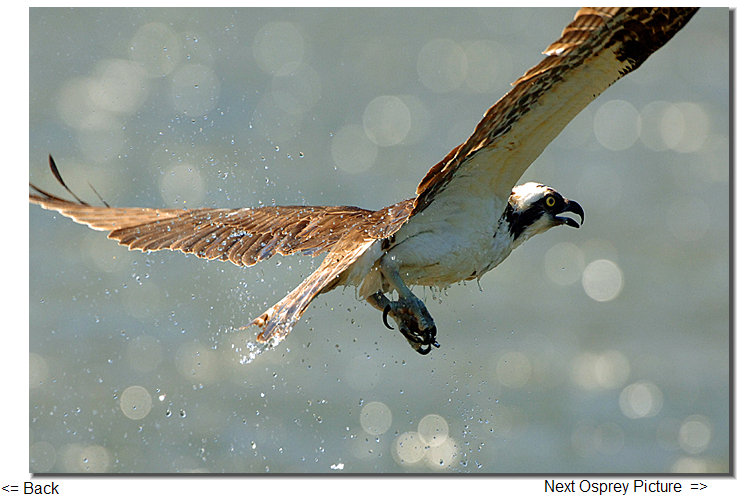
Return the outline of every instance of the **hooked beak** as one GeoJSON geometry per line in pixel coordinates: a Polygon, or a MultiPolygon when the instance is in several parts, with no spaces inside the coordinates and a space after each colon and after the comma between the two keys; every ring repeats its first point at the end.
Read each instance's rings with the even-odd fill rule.
{"type": "Polygon", "coordinates": [[[577,202],[570,200],[564,199],[565,205],[564,209],[562,213],[566,212],[570,212],[576,214],[580,216],[580,223],[569,217],[565,217],[557,215],[555,217],[555,221],[557,221],[557,224],[563,224],[571,226],[575,228],[580,228],[580,226],[584,221],[584,212],[581,206],[577,202]]]}

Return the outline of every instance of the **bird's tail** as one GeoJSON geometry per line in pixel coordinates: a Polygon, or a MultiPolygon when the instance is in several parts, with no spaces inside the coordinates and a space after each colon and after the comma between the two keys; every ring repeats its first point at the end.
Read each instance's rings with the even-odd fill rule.
{"type": "Polygon", "coordinates": [[[376,239],[363,239],[359,235],[349,235],[337,243],[317,269],[291,292],[261,315],[253,320],[252,324],[262,329],[261,333],[256,337],[259,342],[279,342],[290,332],[315,297],[319,294],[327,291],[339,284],[341,275],[374,243],[376,239]]]}

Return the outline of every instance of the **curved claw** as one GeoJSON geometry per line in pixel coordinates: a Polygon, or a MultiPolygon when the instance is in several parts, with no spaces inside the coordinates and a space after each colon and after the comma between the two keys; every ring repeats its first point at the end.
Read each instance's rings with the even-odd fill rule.
{"type": "Polygon", "coordinates": [[[422,355],[427,355],[431,350],[431,345],[427,345],[427,347],[425,347],[422,345],[415,349],[417,352],[418,353],[422,355]]]}
{"type": "Polygon", "coordinates": [[[414,348],[416,352],[422,355],[426,355],[430,352],[433,347],[435,348],[439,348],[440,344],[436,341],[433,340],[433,342],[429,344],[425,345],[418,345],[420,346],[414,348]]]}
{"type": "MultiPolygon", "coordinates": [[[[385,326],[391,330],[396,330],[388,323],[388,316],[392,311],[396,311],[395,319],[401,333],[417,353],[425,355],[431,352],[432,348],[439,348],[440,344],[436,340],[437,329],[432,319],[422,303],[417,299],[412,312],[410,308],[411,305],[397,301],[392,302],[387,301],[382,309],[382,319],[385,326]]],[[[379,300],[378,304],[385,302],[379,300]]]]}
{"type": "Polygon", "coordinates": [[[383,322],[386,327],[390,330],[395,330],[393,329],[395,328],[390,326],[387,320],[388,313],[389,313],[391,309],[391,306],[392,305],[388,304],[384,307],[383,312],[383,322]]]}

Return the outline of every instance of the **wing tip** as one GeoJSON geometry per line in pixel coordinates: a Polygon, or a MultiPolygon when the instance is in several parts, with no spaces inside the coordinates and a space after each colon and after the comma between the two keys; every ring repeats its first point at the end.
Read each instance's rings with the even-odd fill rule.
{"type": "MultiPolygon", "coordinates": [[[[30,202],[42,205],[44,202],[55,202],[76,203],[56,196],[40,188],[29,181],[29,187],[41,195],[29,194],[30,202]]],[[[64,180],[56,163],[52,155],[48,153],[48,166],[53,176],[57,181],[75,200],[80,205],[87,206],[91,205],[78,197],[68,186],[64,180]]],[[[107,203],[101,199],[104,204],[108,207],[107,203]]]]}

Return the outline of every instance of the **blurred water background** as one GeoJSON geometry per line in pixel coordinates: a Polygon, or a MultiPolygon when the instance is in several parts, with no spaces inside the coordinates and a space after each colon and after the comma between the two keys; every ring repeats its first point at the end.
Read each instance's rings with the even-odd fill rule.
{"type": "MultiPolygon", "coordinates": [[[[353,290],[337,290],[318,298],[288,338],[273,350],[251,351],[254,331],[237,331],[300,282],[322,259],[284,257],[247,269],[168,252],[132,253],[95,232],[35,207],[30,207],[30,471],[35,472],[508,473],[629,472],[670,473],[728,472],[729,465],[729,29],[727,9],[703,9],[667,46],[582,112],[523,177],[546,183],[583,205],[587,218],[582,229],[560,228],[529,242],[483,279],[440,292],[419,289],[436,321],[441,348],[424,357],[414,353],[400,335],[384,328],[379,313],[357,301],[353,290]]],[[[350,204],[375,209],[411,196],[423,173],[468,136],[484,112],[525,71],[571,19],[574,9],[32,9],[30,13],[30,180],[63,196],[47,170],[46,155],[52,153],[69,185],[90,203],[97,200],[88,182],[113,206],[236,207],[270,204],[350,204]]]]}

